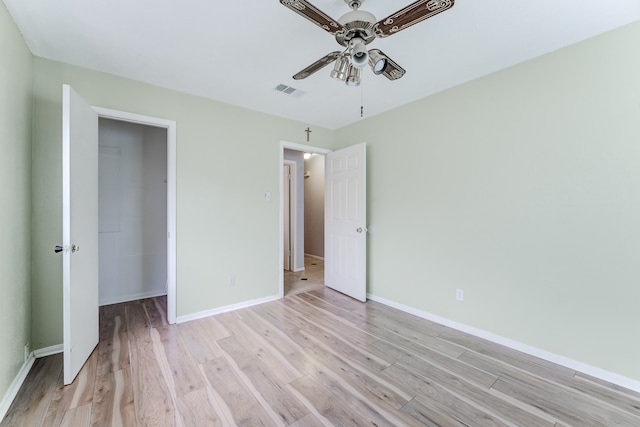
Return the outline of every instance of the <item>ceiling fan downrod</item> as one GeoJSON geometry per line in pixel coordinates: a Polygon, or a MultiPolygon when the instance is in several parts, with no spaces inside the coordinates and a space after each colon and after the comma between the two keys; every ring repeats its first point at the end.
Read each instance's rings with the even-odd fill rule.
{"type": "Polygon", "coordinates": [[[351,9],[356,10],[361,6],[362,2],[362,0],[345,0],[345,2],[351,9]]]}

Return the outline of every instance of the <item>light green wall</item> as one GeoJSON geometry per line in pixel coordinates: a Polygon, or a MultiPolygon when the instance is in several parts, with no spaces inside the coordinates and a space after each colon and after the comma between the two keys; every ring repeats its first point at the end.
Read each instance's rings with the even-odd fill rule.
{"type": "MultiPolygon", "coordinates": [[[[34,201],[33,231],[34,235],[33,304],[33,324],[35,349],[62,343],[62,259],[51,250],[61,240],[61,86],[67,82],[92,105],[177,121],[177,315],[181,316],[278,294],[279,262],[279,149],[281,140],[306,144],[305,123],[283,119],[113,76],[43,59],[35,58],[33,163],[34,201]],[[236,286],[228,287],[229,275],[236,275],[236,286]],[[271,202],[265,202],[265,191],[273,194],[271,202]]],[[[324,147],[331,145],[333,131],[314,127],[314,145],[324,147]]]]}
{"type": "Polygon", "coordinates": [[[30,312],[30,275],[31,157],[31,103],[33,58],[3,3],[0,3],[0,89],[0,312],[1,333],[0,338],[0,399],[4,396],[24,362],[23,348],[30,340],[31,331],[30,312]]]}
{"type": "Polygon", "coordinates": [[[640,340],[637,333],[640,322],[640,101],[640,22],[446,91],[339,130],[336,135],[337,145],[368,142],[368,213],[373,229],[369,242],[369,293],[611,371],[640,381],[640,340]],[[464,289],[465,300],[459,303],[455,298],[455,289],[464,289]]]}

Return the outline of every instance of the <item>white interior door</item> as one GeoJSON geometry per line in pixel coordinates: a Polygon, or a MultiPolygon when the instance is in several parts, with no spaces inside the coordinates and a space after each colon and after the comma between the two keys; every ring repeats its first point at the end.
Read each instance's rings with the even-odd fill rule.
{"type": "Polygon", "coordinates": [[[98,314],[98,115],[69,85],[63,85],[63,262],[63,312],[64,334],[64,385],[71,384],[97,344],[99,337],[98,314]]]}
{"type": "Polygon", "coordinates": [[[366,302],[366,145],[362,143],[351,147],[329,153],[325,156],[325,285],[361,301],[366,302]]]}

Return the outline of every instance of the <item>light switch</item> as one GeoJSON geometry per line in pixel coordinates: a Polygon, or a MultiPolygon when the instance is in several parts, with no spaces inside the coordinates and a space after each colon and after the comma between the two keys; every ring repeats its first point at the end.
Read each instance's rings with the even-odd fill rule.
{"type": "Polygon", "coordinates": [[[271,202],[271,192],[265,192],[265,201],[269,202],[270,200],[271,202]]]}

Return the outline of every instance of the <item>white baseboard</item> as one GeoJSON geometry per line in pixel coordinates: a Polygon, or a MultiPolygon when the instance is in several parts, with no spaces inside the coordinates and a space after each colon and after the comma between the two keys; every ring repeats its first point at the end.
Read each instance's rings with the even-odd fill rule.
{"type": "Polygon", "coordinates": [[[294,267],[295,268],[291,271],[296,272],[300,272],[305,271],[305,267],[304,266],[302,267],[296,267],[298,268],[294,267]]]}
{"type": "Polygon", "coordinates": [[[305,253],[304,255],[308,257],[309,257],[320,260],[324,261],[324,257],[321,257],[316,255],[305,253]]]}
{"type": "Polygon", "coordinates": [[[35,358],[39,358],[56,354],[62,353],[64,349],[64,348],[63,344],[57,344],[59,345],[55,345],[48,347],[40,349],[34,350],[33,354],[34,354],[35,358]]]}
{"type": "Polygon", "coordinates": [[[99,305],[102,306],[121,303],[131,301],[148,298],[150,298],[167,295],[166,290],[162,289],[140,293],[108,298],[103,299],[99,300],[99,305]]]}
{"type": "Polygon", "coordinates": [[[22,366],[18,373],[0,401],[0,421],[4,418],[6,414],[27,376],[35,360],[34,353],[31,353],[28,358],[22,366]]]}
{"type": "Polygon", "coordinates": [[[281,299],[282,298],[278,295],[271,296],[253,300],[230,305],[213,309],[182,316],[178,316],[175,323],[182,323],[207,317],[214,315],[223,313],[239,309],[250,307],[256,305],[281,299]]]}
{"type": "Polygon", "coordinates": [[[469,334],[510,348],[571,369],[640,393],[640,381],[635,380],[597,367],[562,356],[480,329],[450,320],[431,313],[426,312],[380,297],[368,293],[366,298],[417,316],[469,334]]]}

